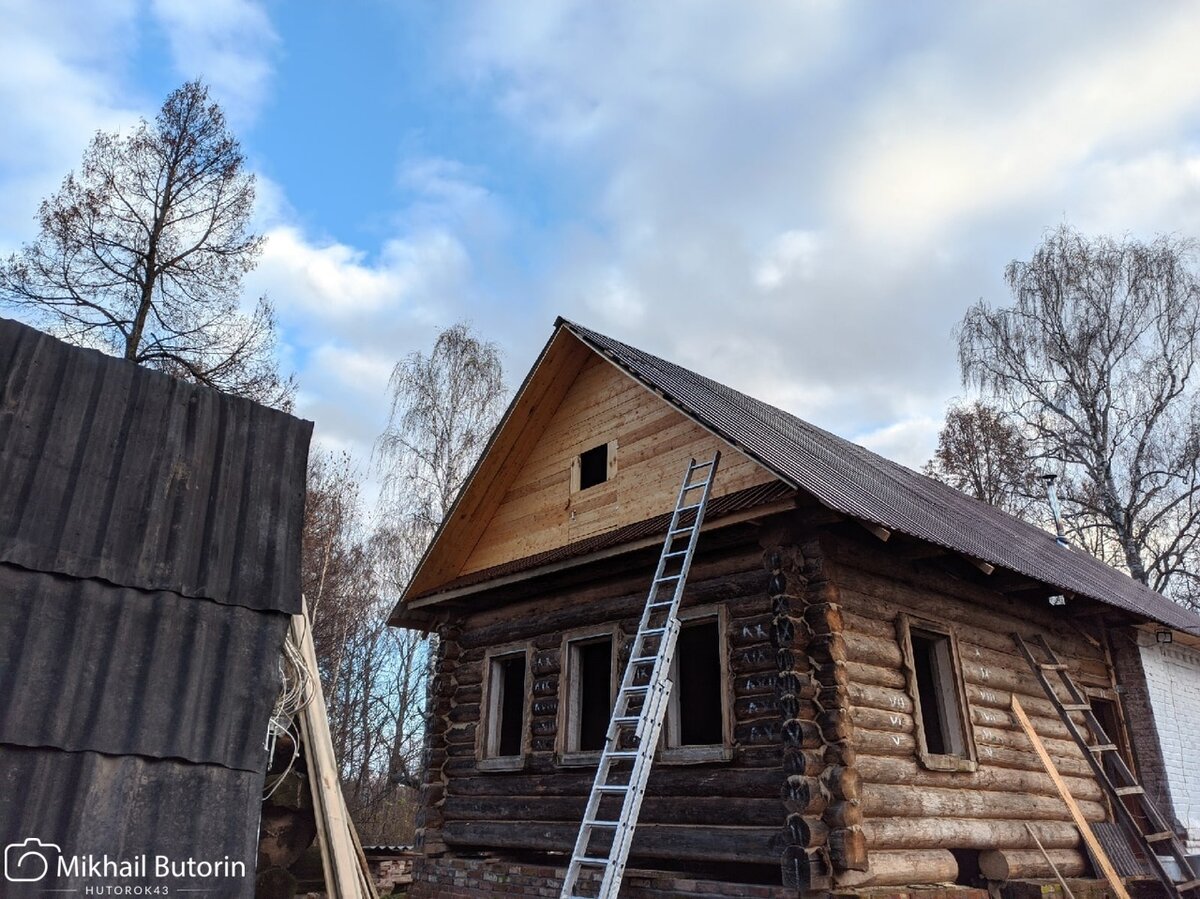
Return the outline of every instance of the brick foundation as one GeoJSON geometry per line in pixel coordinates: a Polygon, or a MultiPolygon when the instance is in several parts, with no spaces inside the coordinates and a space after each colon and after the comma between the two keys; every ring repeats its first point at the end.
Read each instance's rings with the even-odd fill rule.
{"type": "MultiPolygon", "coordinates": [[[[497,859],[434,857],[417,857],[413,869],[413,883],[407,895],[410,899],[467,899],[497,895],[511,898],[557,899],[566,869],[497,859]]],[[[778,886],[733,883],[693,878],[677,873],[631,869],[625,874],[620,899],[782,899],[797,899],[801,894],[794,889],[778,886]]],[[[945,886],[916,889],[897,887],[863,888],[858,890],[834,891],[833,896],[857,899],[990,899],[986,890],[961,886],[945,886]]],[[[1041,889],[1043,882],[1015,882],[1004,886],[1003,896],[1025,899],[1031,889],[1041,889]]],[[[1072,881],[1078,895],[1097,896],[1104,883],[1097,881],[1072,881]]]]}
{"type": "MultiPolygon", "coordinates": [[[[413,873],[413,883],[408,895],[412,899],[472,899],[480,896],[535,897],[539,899],[557,899],[566,869],[492,859],[434,858],[423,857],[416,860],[413,873]]],[[[621,899],[724,899],[729,896],[744,899],[795,899],[797,891],[778,886],[738,884],[690,878],[674,873],[632,870],[626,872],[621,891],[621,899]]]]}

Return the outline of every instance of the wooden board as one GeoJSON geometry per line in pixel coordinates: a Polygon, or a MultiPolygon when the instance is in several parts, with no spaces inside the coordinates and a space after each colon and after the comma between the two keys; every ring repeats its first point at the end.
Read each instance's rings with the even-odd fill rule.
{"type": "Polygon", "coordinates": [[[724,454],[712,496],[720,496],[775,480],[775,476],[684,416],[637,381],[595,354],[590,355],[528,452],[462,568],[463,575],[558,547],[668,512],[672,507],[688,459],[710,457],[718,448],[724,454]],[[573,489],[572,470],[581,452],[606,443],[616,446],[611,480],[585,490],[573,489]]]}
{"type": "Polygon", "coordinates": [[[312,698],[297,714],[306,755],[306,763],[313,802],[313,812],[323,864],[327,894],[334,899],[376,899],[376,891],[366,872],[366,861],[343,796],[329,728],[327,712],[320,680],[307,605],[302,599],[302,613],[291,617],[290,637],[298,647],[311,679],[312,698]]]}
{"type": "Polygon", "coordinates": [[[1096,862],[1115,893],[1119,899],[1130,899],[1121,879],[1092,830],[1089,823],[1058,772],[1050,756],[1015,695],[1012,701],[1012,709],[1021,726],[1071,814],[1096,862]]]}

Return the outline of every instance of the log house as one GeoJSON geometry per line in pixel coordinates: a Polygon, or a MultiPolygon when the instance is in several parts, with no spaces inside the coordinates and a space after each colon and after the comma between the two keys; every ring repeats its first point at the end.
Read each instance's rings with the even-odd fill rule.
{"type": "Polygon", "coordinates": [[[576,834],[611,707],[685,464],[721,449],[722,462],[686,593],[672,702],[632,848],[631,866],[712,879],[712,883],[774,885],[778,896],[947,883],[975,889],[991,879],[1045,878],[1053,873],[1027,822],[1060,870],[1075,877],[1091,870],[1076,827],[1010,710],[1017,695],[1087,819],[1112,820],[1105,796],[1010,637],[1043,635],[1109,721],[1123,722],[1113,634],[1149,623],[1200,634],[1200,619],[1081,552],[1055,544],[1053,536],[725,386],[561,318],[390,619],[440,635],[432,686],[414,896],[438,895],[439,874],[480,853],[490,853],[492,870],[532,862],[563,866],[576,834]]]}

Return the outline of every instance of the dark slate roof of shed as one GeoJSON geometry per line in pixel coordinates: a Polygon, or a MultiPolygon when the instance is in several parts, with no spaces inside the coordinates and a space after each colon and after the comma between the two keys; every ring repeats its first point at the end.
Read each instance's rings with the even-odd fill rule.
{"type": "Polygon", "coordinates": [[[286,615],[182,597],[173,593],[132,590],[98,581],[33,572],[0,563],[0,685],[0,744],[169,759],[262,773],[267,761],[264,745],[266,726],[281,684],[278,661],[289,619],[286,615]]]}
{"type": "Polygon", "coordinates": [[[167,591],[250,608],[296,613],[300,610],[299,559],[307,455],[311,422],[89,350],[73,347],[15,321],[0,318],[0,481],[5,499],[0,505],[0,561],[39,571],[98,578],[130,588],[167,591]]]}
{"type": "MultiPolygon", "coordinates": [[[[279,661],[289,614],[300,609],[299,558],[310,423],[89,350],[72,347],[14,321],[0,320],[0,840],[6,844],[34,836],[60,845],[66,854],[123,857],[144,854],[245,861],[250,876],[219,885],[221,896],[253,896],[255,849],[267,754],[264,748],[268,719],[279,688],[279,661]]],[[[48,879],[41,886],[78,889],[80,878],[48,879]]],[[[169,886],[198,889],[213,883],[171,879],[169,886]]]]}
{"type": "Polygon", "coordinates": [[[744,451],[794,487],[807,491],[831,509],[944,547],[1175,628],[1200,634],[1200,618],[1154,591],[1082,551],[1059,546],[1047,532],[763,402],[682,367],[561,318],[556,324],[563,326],[690,417],[744,451]]]}
{"type": "MultiPolygon", "coordinates": [[[[0,745],[0,841],[7,846],[33,837],[60,847],[64,855],[127,859],[143,855],[151,860],[150,874],[156,885],[167,887],[173,893],[187,891],[223,899],[253,899],[259,821],[262,808],[263,777],[261,773],[135,757],[116,757],[93,752],[55,752],[0,745]],[[154,877],[153,857],[161,854],[178,863],[190,858],[209,861],[226,859],[245,862],[247,876],[238,878],[154,877]]],[[[82,869],[62,878],[53,866],[44,879],[25,892],[12,888],[14,896],[48,895],[50,889],[80,894],[101,882],[82,869]]]]}

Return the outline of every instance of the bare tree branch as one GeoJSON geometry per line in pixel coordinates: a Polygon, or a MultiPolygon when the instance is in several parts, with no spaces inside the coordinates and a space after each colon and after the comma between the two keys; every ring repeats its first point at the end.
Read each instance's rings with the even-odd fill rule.
{"type": "Polygon", "coordinates": [[[153,124],[143,121],[128,135],[97,133],[85,153],[78,175],[69,173],[58,192],[41,203],[39,237],[0,265],[0,301],[29,315],[39,325],[63,337],[226,391],[278,406],[289,406],[295,384],[279,375],[275,355],[276,329],[271,305],[262,299],[253,315],[239,310],[242,277],[256,265],[263,239],[247,230],[255,196],[254,177],[246,172],[239,143],[226,127],[223,113],[199,81],[191,81],[169,95],[153,124]]]}
{"type": "Polygon", "coordinates": [[[995,310],[981,302],[970,308],[959,329],[959,355],[964,381],[976,387],[1030,442],[1030,455],[1061,476],[1061,496],[1077,542],[1125,568],[1134,578],[1185,601],[1193,594],[1200,532],[1200,404],[1193,379],[1200,342],[1200,288],[1193,242],[1165,235],[1145,244],[1131,239],[1088,238],[1065,226],[1048,233],[1029,261],[1013,261],[1005,271],[1014,305],[995,310]]]}

